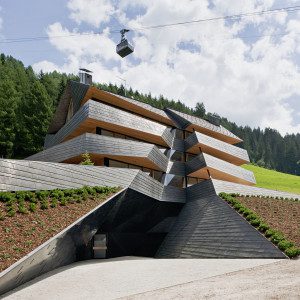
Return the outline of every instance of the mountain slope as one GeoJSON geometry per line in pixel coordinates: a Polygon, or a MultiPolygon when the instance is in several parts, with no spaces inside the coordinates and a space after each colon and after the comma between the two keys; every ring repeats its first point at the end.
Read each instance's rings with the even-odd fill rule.
{"type": "Polygon", "coordinates": [[[269,170],[264,168],[253,165],[243,165],[242,167],[253,172],[256,178],[258,188],[259,187],[266,188],[276,190],[286,191],[288,192],[300,194],[300,176],[293,175],[279,172],[273,170],[269,170]]]}

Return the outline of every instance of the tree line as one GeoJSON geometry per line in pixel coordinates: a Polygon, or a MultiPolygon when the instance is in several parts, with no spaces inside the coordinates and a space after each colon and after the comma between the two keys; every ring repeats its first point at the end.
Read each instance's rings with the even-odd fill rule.
{"type": "MultiPolygon", "coordinates": [[[[56,72],[35,74],[31,67],[25,67],[22,62],[11,57],[0,54],[0,157],[7,158],[23,158],[42,150],[45,136],[58,102],[68,80],[79,80],[76,75],[56,72]]],[[[245,148],[248,152],[252,163],[268,168],[292,174],[300,175],[300,134],[287,134],[283,137],[277,130],[270,128],[263,129],[257,128],[252,129],[248,126],[240,126],[222,117],[220,124],[244,140],[238,146],[245,148]]],[[[117,94],[129,97],[148,104],[160,109],[167,107],[202,118],[207,118],[211,113],[207,112],[203,103],[199,101],[194,108],[188,107],[183,102],[168,99],[163,96],[155,97],[150,93],[145,94],[131,88],[125,89],[124,85],[105,84],[97,83],[96,86],[104,90],[117,94]]]]}

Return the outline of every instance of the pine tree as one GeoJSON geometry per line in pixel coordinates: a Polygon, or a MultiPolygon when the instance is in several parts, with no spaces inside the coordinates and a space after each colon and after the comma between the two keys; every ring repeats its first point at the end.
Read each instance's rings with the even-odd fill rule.
{"type": "Polygon", "coordinates": [[[17,94],[15,90],[12,82],[7,79],[0,82],[0,108],[1,106],[0,115],[0,157],[8,158],[12,157],[16,134],[16,124],[17,126],[16,112],[17,102],[18,104],[17,94]]]}
{"type": "Polygon", "coordinates": [[[206,110],[204,104],[201,102],[197,102],[195,107],[194,110],[193,114],[198,117],[203,118],[205,116],[206,110]]]}
{"type": "Polygon", "coordinates": [[[45,88],[39,81],[35,80],[32,84],[30,90],[23,97],[22,101],[20,105],[20,129],[18,133],[18,140],[19,142],[18,147],[19,152],[24,156],[30,155],[37,152],[42,150],[43,141],[48,129],[50,119],[52,115],[51,100],[48,95],[45,88]]]}

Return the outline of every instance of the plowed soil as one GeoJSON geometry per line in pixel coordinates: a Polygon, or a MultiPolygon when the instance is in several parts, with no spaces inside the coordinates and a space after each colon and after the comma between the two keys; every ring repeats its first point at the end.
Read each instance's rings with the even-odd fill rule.
{"type": "MultiPolygon", "coordinates": [[[[0,221],[0,271],[2,271],[14,263],[37,247],[42,244],[81,217],[103,202],[114,194],[109,194],[105,196],[99,196],[95,199],[88,199],[80,203],[68,203],[67,206],[58,206],[54,208],[49,208],[45,210],[39,209],[34,213],[30,212],[24,214],[16,213],[16,215],[12,217],[5,217],[5,219],[0,221]]],[[[3,203],[0,211],[4,210],[3,203]]]]}
{"type": "Polygon", "coordinates": [[[300,201],[283,200],[279,199],[252,197],[238,197],[238,201],[240,201],[243,205],[256,212],[271,228],[282,232],[287,239],[295,243],[296,247],[300,247],[300,201]]]}

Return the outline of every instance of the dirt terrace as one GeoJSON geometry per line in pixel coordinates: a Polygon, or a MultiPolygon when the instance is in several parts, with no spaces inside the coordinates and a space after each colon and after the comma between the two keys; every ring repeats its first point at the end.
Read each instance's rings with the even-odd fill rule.
{"type": "Polygon", "coordinates": [[[300,247],[300,201],[285,200],[269,198],[249,197],[237,197],[239,202],[241,202],[243,205],[256,212],[271,228],[282,232],[286,238],[294,243],[298,247],[300,247]]]}
{"type": "MultiPolygon", "coordinates": [[[[2,271],[14,263],[40,245],[61,231],[82,216],[90,211],[108,198],[113,195],[113,193],[106,195],[100,195],[95,199],[88,198],[88,199],[80,203],[68,203],[67,206],[58,206],[54,208],[49,208],[45,210],[39,209],[35,213],[30,212],[26,214],[15,213],[17,214],[12,217],[5,217],[5,219],[0,221],[0,271],[2,271]]],[[[2,202],[0,210],[4,210],[4,206],[2,202]]]]}

